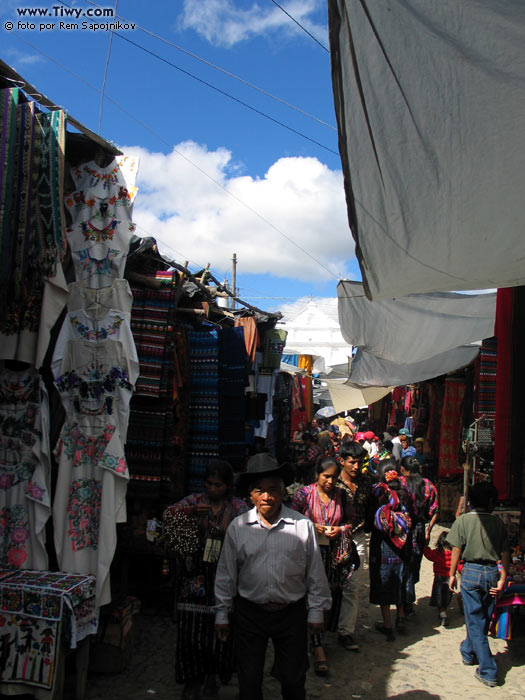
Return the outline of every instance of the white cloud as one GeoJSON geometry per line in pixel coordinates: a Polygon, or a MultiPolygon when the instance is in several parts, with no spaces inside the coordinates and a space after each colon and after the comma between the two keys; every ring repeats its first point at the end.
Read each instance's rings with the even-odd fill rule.
{"type": "MultiPolygon", "coordinates": [[[[277,31],[296,35],[303,32],[282,10],[266,1],[263,7],[254,2],[249,8],[240,8],[231,0],[185,0],[182,14],[179,21],[181,29],[193,29],[211,44],[228,48],[259,35],[266,35],[277,31]]],[[[284,9],[320,41],[327,44],[327,28],[312,21],[309,16],[323,5],[319,0],[291,0],[280,3],[284,9]]]]}
{"type": "Polygon", "coordinates": [[[203,266],[209,261],[215,270],[230,270],[232,253],[237,252],[240,272],[270,274],[311,282],[324,281],[349,274],[345,263],[354,256],[354,246],[348,224],[341,171],[332,170],[315,158],[291,157],[278,159],[261,179],[239,174],[231,163],[232,154],[223,148],[212,151],[189,140],[180,144],[170,154],[153,153],[139,147],[123,147],[124,153],[140,155],[140,163],[138,181],[139,193],[133,210],[140,236],[153,235],[159,242],[160,248],[180,262],[184,258],[203,266]],[[310,257],[237,200],[249,206],[308,252],[310,257]],[[210,175],[223,189],[192,165],[188,160],[210,175]]]}
{"type": "Polygon", "coordinates": [[[42,62],[44,58],[38,54],[26,54],[16,49],[8,49],[6,52],[7,61],[11,63],[15,69],[19,65],[30,65],[42,62]]]}

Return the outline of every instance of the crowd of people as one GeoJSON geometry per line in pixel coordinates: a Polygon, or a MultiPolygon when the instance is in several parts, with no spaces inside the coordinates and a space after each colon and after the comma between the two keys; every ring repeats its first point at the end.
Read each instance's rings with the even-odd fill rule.
{"type": "Polygon", "coordinates": [[[232,469],[222,461],[207,468],[204,493],[191,495],[167,510],[165,517],[165,539],[178,556],[176,679],[183,684],[185,700],[217,693],[217,679],[226,684],[236,668],[241,700],[262,700],[263,672],[267,642],[271,639],[276,653],[272,674],[280,681],[284,700],[304,700],[309,646],[316,674],[326,677],[331,667],[322,642],[325,631],[337,632],[338,643],[349,652],[359,652],[356,624],[360,592],[363,587],[367,560],[371,603],[380,607],[381,619],[375,627],[388,643],[406,632],[406,619],[414,614],[415,590],[423,555],[433,562],[435,577],[430,603],[438,609],[438,623],[446,627],[448,610],[459,564],[463,559],[462,592],[465,602],[467,636],[460,649],[463,664],[479,664],[475,676],[488,687],[496,684],[496,669],[486,637],[491,606],[505,579],[508,546],[499,520],[490,515],[497,496],[486,483],[473,488],[470,517],[460,516],[447,535],[441,535],[434,550],[429,547],[430,536],[438,516],[438,497],[435,485],[425,474],[425,457],[407,430],[391,428],[379,439],[371,430],[319,425],[315,420],[310,426],[300,425],[291,438],[293,461],[282,466],[267,452],[250,457],[246,470],[234,481],[232,469]],[[490,547],[484,534],[488,527],[490,547]],[[465,593],[463,579],[469,582],[465,593]]]}

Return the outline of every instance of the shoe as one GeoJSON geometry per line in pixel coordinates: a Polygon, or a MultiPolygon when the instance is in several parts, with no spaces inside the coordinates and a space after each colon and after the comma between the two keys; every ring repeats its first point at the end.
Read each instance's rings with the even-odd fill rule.
{"type": "Polygon", "coordinates": [[[386,636],[387,641],[391,642],[395,640],[395,636],[392,628],[388,628],[384,626],[384,623],[380,622],[376,622],[375,627],[376,631],[380,632],[386,636]]]}
{"type": "Polygon", "coordinates": [[[463,665],[470,666],[476,665],[478,663],[477,659],[473,659],[472,661],[468,661],[461,657],[461,658],[463,665]]]}
{"type": "Polygon", "coordinates": [[[400,618],[398,617],[395,624],[396,630],[399,634],[406,634],[407,630],[406,629],[406,622],[404,617],[400,618]]]}
{"type": "Polygon", "coordinates": [[[475,672],[475,677],[482,683],[486,686],[489,687],[496,687],[498,683],[497,680],[490,680],[482,677],[479,672],[479,667],[478,667],[475,672]]]}
{"type": "Polygon", "coordinates": [[[355,642],[351,634],[347,634],[341,635],[341,633],[338,637],[338,643],[342,646],[347,650],[352,651],[359,651],[359,645],[355,642]]]}
{"type": "Polygon", "coordinates": [[[314,671],[316,675],[323,677],[327,676],[329,671],[329,665],[327,660],[314,660],[314,671]]]}
{"type": "Polygon", "coordinates": [[[448,621],[448,617],[446,616],[440,616],[440,625],[443,627],[448,627],[449,622],[448,621]]]}

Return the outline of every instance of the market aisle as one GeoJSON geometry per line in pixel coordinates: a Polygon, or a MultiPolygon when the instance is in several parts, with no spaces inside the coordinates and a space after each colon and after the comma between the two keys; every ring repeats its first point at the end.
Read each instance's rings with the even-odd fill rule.
{"type": "MultiPolygon", "coordinates": [[[[390,644],[372,627],[380,616],[378,608],[367,604],[368,588],[363,590],[359,633],[360,653],[347,652],[337,645],[336,635],[328,633],[326,649],[331,665],[330,677],[322,680],[309,671],[307,686],[310,700],[323,700],[361,698],[365,700],[381,700],[389,698],[412,700],[456,700],[464,696],[478,699],[511,700],[524,697],[525,677],[525,615],[521,616],[521,636],[510,642],[490,639],[504,685],[494,688],[486,688],[474,678],[474,667],[465,667],[460,660],[458,646],[463,637],[463,619],[455,602],[449,614],[450,628],[441,628],[436,625],[437,611],[428,605],[433,576],[431,563],[424,559],[417,591],[416,621],[410,623],[407,634],[390,644]]],[[[170,618],[136,616],[136,639],[134,656],[125,674],[89,675],[87,700],[179,700],[183,691],[173,681],[174,626],[170,618]]],[[[279,685],[266,674],[265,683],[265,700],[277,700],[280,696],[279,685]]],[[[238,696],[234,678],[229,687],[221,689],[218,700],[234,700],[238,696]]],[[[267,671],[271,665],[271,653],[268,653],[267,671]]],[[[436,527],[434,533],[435,538],[441,529],[436,527]]]]}

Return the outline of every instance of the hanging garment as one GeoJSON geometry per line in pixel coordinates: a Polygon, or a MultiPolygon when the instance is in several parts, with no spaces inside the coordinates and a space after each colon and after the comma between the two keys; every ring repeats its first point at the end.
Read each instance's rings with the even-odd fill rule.
{"type": "Polygon", "coordinates": [[[237,317],[235,320],[235,327],[243,327],[244,331],[244,338],[248,360],[252,366],[255,361],[255,357],[257,349],[260,345],[260,340],[256,322],[253,316],[247,317],[237,317]]]}
{"type": "Polygon", "coordinates": [[[109,415],[117,424],[122,440],[126,440],[127,429],[129,417],[129,404],[132,396],[133,386],[138,376],[138,366],[131,362],[120,341],[104,342],[98,343],[85,340],[69,340],[66,345],[55,382],[67,415],[77,414],[77,417],[89,415],[109,415]]]}
{"type": "Polygon", "coordinates": [[[131,221],[133,204],[139,188],[133,187],[129,190],[124,186],[120,186],[118,191],[110,196],[98,196],[89,192],[86,194],[82,191],[75,191],[66,195],[64,202],[74,224],[90,221],[98,226],[105,226],[114,219],[125,221],[131,221]]]}
{"type": "Polygon", "coordinates": [[[130,156],[117,156],[105,167],[101,167],[93,161],[84,163],[71,169],[71,175],[77,190],[97,196],[112,196],[117,194],[120,187],[125,187],[128,191],[134,187],[138,170],[139,158],[130,156]]]}
{"type": "Polygon", "coordinates": [[[48,559],[45,544],[45,526],[51,512],[50,485],[49,406],[47,393],[38,373],[33,368],[19,372],[4,369],[0,373],[0,568],[48,569],[48,559]]]}
{"type": "Polygon", "coordinates": [[[286,342],[287,332],[283,330],[273,329],[268,331],[264,334],[263,349],[263,366],[269,368],[280,368],[280,364],[283,351],[286,342]]]}
{"type": "Polygon", "coordinates": [[[67,300],[67,306],[69,311],[75,311],[80,309],[84,309],[90,312],[95,311],[98,313],[104,311],[104,315],[110,309],[130,313],[133,301],[133,296],[128,281],[125,279],[115,278],[109,287],[91,288],[82,280],[68,284],[69,296],[67,300]]]}
{"type": "Polygon", "coordinates": [[[109,569],[116,547],[116,523],[126,521],[125,495],[129,476],[122,442],[114,424],[91,416],[85,425],[65,423],[56,450],[56,458],[59,463],[57,484],[53,508],[54,537],[58,563],[60,570],[96,575],[96,605],[100,606],[111,602],[109,569]]]}
{"type": "Polygon", "coordinates": [[[111,285],[113,278],[122,278],[124,272],[127,256],[127,252],[121,251],[104,246],[100,244],[90,248],[86,248],[71,252],[75,271],[76,281],[85,280],[87,285],[91,288],[99,288],[111,285]]]}
{"type": "Polygon", "coordinates": [[[96,225],[91,221],[82,222],[74,225],[66,229],[67,240],[72,251],[76,251],[86,249],[98,244],[101,244],[115,250],[128,252],[131,239],[135,231],[135,224],[129,221],[124,221],[114,218],[106,225],[96,225]]]}
{"type": "Polygon", "coordinates": [[[462,431],[463,402],[466,386],[464,381],[447,379],[445,383],[445,393],[442,412],[439,448],[439,462],[438,471],[439,477],[449,476],[462,473],[459,454],[460,450],[462,431]]]}

